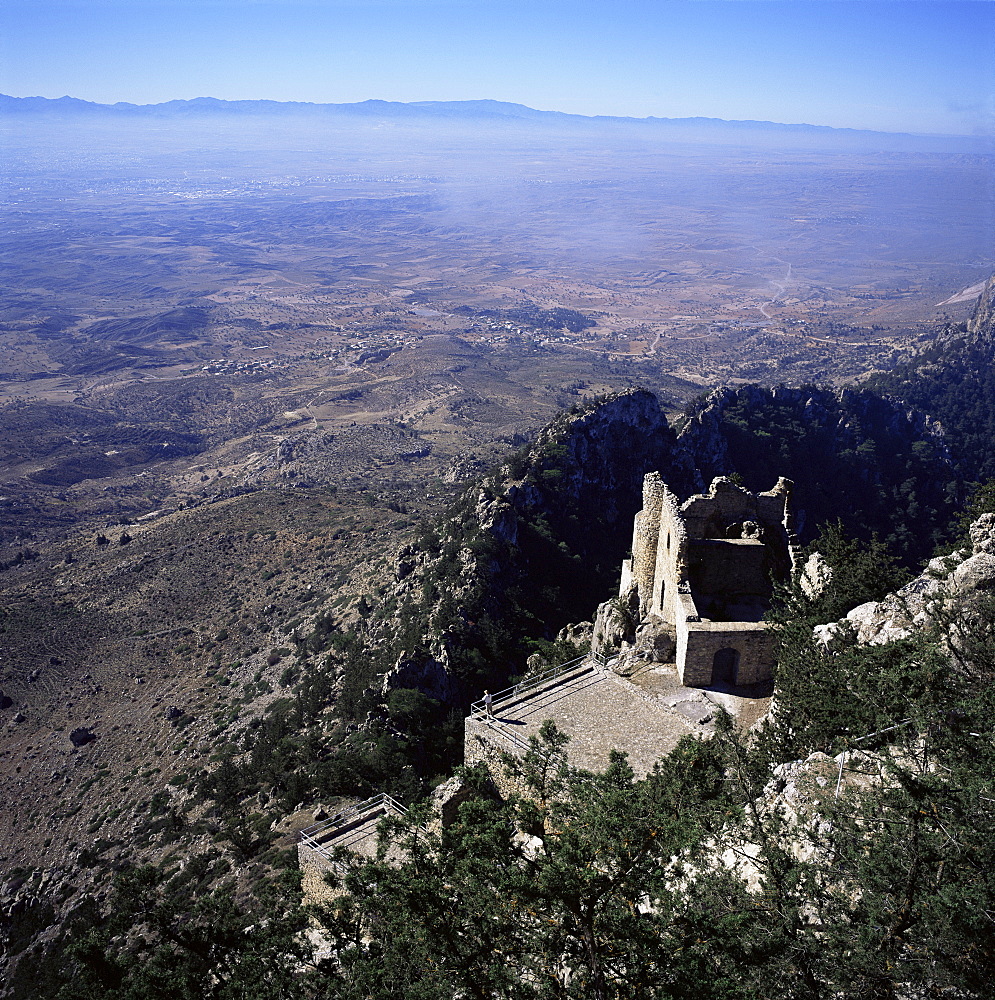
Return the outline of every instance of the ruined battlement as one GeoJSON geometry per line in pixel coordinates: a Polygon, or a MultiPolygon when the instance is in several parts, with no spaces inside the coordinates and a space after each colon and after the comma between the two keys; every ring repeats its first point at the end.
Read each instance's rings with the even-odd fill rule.
{"type": "Polygon", "coordinates": [[[644,483],[644,508],[635,516],[632,559],[623,566],[620,596],[639,609],[640,619],[657,618],[673,626],[677,637],[677,669],[685,685],[752,684],[771,678],[773,648],[763,622],[775,581],[786,579],[792,571],[796,555],[790,515],[791,482],[781,477],[772,489],[755,495],[724,476],[714,479],[707,494],[694,495],[681,504],[657,473],[650,473],[644,483]]]}
{"type": "MultiPolygon", "coordinates": [[[[634,518],[632,558],[623,565],[621,596],[630,610],[638,606],[641,620],[674,637],[675,665],[659,647],[660,659],[621,656],[609,660],[597,650],[532,677],[473,704],[465,721],[464,764],[485,763],[497,792],[503,796],[533,794],[505,767],[510,758],[522,758],[540,744],[536,738],[547,719],[569,738],[562,756],[574,768],[601,770],[614,751],[624,751],[637,778],[643,776],[688,733],[706,734],[719,707],[735,711],[758,694],[750,688],[771,679],[773,644],[764,622],[773,580],[786,576],[793,564],[793,536],[790,529],[790,482],[782,478],[769,492],[754,494],[723,477],[714,480],[707,494],[694,495],[682,504],[657,472],[644,477],[643,508],[634,518]],[[688,691],[689,687],[710,688],[708,692],[688,691]]],[[[386,815],[403,815],[404,808],[384,794],[301,832],[299,858],[306,893],[311,899],[328,901],[341,891],[326,876],[344,874],[350,858],[372,857],[377,849],[377,830],[386,815]]],[[[438,823],[445,825],[454,812],[458,797],[439,803],[438,823]]]]}

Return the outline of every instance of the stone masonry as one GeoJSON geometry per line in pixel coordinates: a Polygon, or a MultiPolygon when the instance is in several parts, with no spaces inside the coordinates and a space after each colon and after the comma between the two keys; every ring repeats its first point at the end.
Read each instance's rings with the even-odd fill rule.
{"type": "Polygon", "coordinates": [[[656,472],[645,477],[643,508],[635,517],[631,560],[624,562],[619,597],[638,609],[641,620],[654,619],[673,627],[676,633],[676,663],[681,682],[689,686],[743,686],[770,680],[773,663],[771,640],[762,619],[769,606],[773,581],[786,579],[793,569],[796,555],[790,512],[791,481],[781,478],[772,490],[755,495],[722,476],[713,481],[708,493],[693,496],[681,504],[656,472]]]}
{"type": "Polygon", "coordinates": [[[491,717],[477,703],[465,721],[464,764],[485,763],[501,795],[524,793],[505,772],[503,754],[521,757],[545,721],[550,720],[570,739],[565,754],[570,766],[595,771],[606,767],[612,749],[625,752],[636,777],[643,777],[688,734],[707,735],[719,703],[707,703],[707,712],[689,703],[690,692],[681,685],[674,668],[646,667],[639,678],[624,678],[615,673],[610,662],[603,664],[590,657],[575,668],[518,693],[513,690],[496,696],[491,717]]]}
{"type": "Polygon", "coordinates": [[[377,854],[379,825],[389,815],[402,816],[406,810],[389,797],[381,794],[324,822],[318,823],[301,831],[298,843],[298,861],[302,876],[302,888],[307,899],[312,902],[328,903],[341,896],[344,890],[326,880],[326,874],[341,878],[348,870],[348,864],[335,858],[336,849],[343,849],[359,859],[372,860],[377,854]]]}
{"type": "MultiPolygon", "coordinates": [[[[620,604],[638,611],[642,620],[676,632],[676,665],[660,656],[649,661],[624,655],[610,661],[595,651],[495,695],[492,714],[478,701],[465,721],[464,764],[486,763],[496,790],[503,796],[526,793],[505,770],[505,754],[522,757],[547,719],[570,738],[564,756],[572,767],[603,770],[613,749],[625,752],[637,777],[642,777],[687,734],[709,735],[717,711],[726,709],[749,725],[770,700],[751,688],[771,677],[772,647],[762,619],[769,604],[773,580],[787,577],[796,561],[789,512],[791,482],[782,478],[771,491],[754,495],[725,478],[716,478],[707,494],[696,495],[681,504],[656,472],[645,476],[643,509],[634,517],[633,556],[623,566],[620,604]]],[[[384,816],[404,809],[382,794],[328,821],[302,831],[299,855],[305,892],[311,900],[331,901],[341,892],[325,876],[344,870],[335,849],[358,858],[375,855],[378,827],[384,816]]],[[[436,823],[451,822],[462,793],[457,789],[439,799],[436,823]]]]}
{"type": "MultiPolygon", "coordinates": [[[[691,690],[682,684],[673,664],[645,663],[630,677],[618,675],[615,662],[592,654],[495,695],[491,715],[479,701],[465,720],[464,764],[486,763],[494,788],[502,796],[530,794],[505,770],[506,755],[522,758],[545,721],[550,720],[570,738],[565,750],[565,762],[578,769],[603,770],[613,749],[624,752],[636,776],[641,778],[686,735],[709,736],[714,730],[714,719],[720,708],[730,712],[748,726],[769,703],[769,698],[755,698],[752,693],[691,690]]],[[[402,814],[404,809],[385,796],[377,796],[353,809],[300,832],[299,859],[305,894],[313,902],[333,902],[344,890],[326,880],[326,873],[341,876],[347,868],[349,853],[359,860],[376,855],[378,826],[386,813],[402,814]],[[347,851],[340,861],[336,848],[347,851]]],[[[446,826],[454,819],[459,803],[474,792],[453,779],[435,792],[429,828],[446,826]]],[[[388,849],[387,860],[399,858],[388,849]]]]}

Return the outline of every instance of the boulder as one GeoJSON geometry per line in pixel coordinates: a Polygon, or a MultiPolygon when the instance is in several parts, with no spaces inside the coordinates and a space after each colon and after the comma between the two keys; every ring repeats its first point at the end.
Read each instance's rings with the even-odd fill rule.
{"type": "Polygon", "coordinates": [[[925,573],[878,602],[869,602],[852,609],[841,622],[818,626],[813,630],[817,640],[829,649],[850,628],[855,629],[858,642],[866,644],[882,644],[908,637],[916,629],[929,624],[936,608],[949,605],[951,597],[963,601],[973,593],[995,589],[995,514],[984,514],[970,526],[972,549],[970,553],[963,550],[931,560],[925,573]]]}
{"type": "Polygon", "coordinates": [[[633,652],[637,655],[652,662],[664,663],[673,661],[676,650],[676,635],[672,627],[659,618],[650,617],[636,630],[633,652]]]}
{"type": "Polygon", "coordinates": [[[454,776],[437,787],[432,794],[432,803],[434,812],[438,816],[442,829],[450,826],[457,818],[459,806],[477,795],[477,791],[461,777],[454,776]]]}
{"type": "Polygon", "coordinates": [[[596,614],[592,632],[591,646],[592,652],[604,654],[621,648],[623,644],[634,640],[635,617],[625,600],[618,598],[599,605],[596,614]]]}
{"type": "Polygon", "coordinates": [[[569,624],[559,631],[557,638],[558,641],[568,641],[580,646],[586,645],[590,644],[594,627],[592,622],[585,621],[583,622],[569,624]]]}
{"type": "Polygon", "coordinates": [[[804,594],[810,599],[816,599],[824,593],[833,579],[833,570],[819,552],[813,552],[803,566],[799,578],[799,584],[804,594]]]}
{"type": "Polygon", "coordinates": [[[950,577],[952,588],[955,592],[960,592],[992,589],[995,585],[995,556],[985,549],[973,555],[956,567],[950,577]]]}

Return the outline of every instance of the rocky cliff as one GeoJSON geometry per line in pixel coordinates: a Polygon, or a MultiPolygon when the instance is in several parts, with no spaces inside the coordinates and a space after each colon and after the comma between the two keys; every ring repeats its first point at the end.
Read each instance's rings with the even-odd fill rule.
{"type": "MultiPolygon", "coordinates": [[[[879,645],[907,638],[934,625],[954,619],[960,627],[979,595],[995,589],[995,514],[986,513],[970,526],[971,546],[931,560],[925,572],[879,602],[867,602],[851,610],[841,621],[817,627],[816,634],[825,647],[832,648],[836,636],[853,632],[859,643],[879,645]]],[[[956,645],[957,638],[954,631],[949,639],[956,645]]]]}
{"type": "Polygon", "coordinates": [[[874,391],[899,397],[942,422],[956,474],[963,481],[982,481],[995,476],[995,280],[995,275],[986,282],[973,313],[966,325],[949,325],[938,331],[935,339],[907,361],[888,373],[875,376],[866,383],[874,391]]]}
{"type": "Polygon", "coordinates": [[[986,282],[972,316],[967,324],[967,332],[969,336],[990,341],[995,337],[995,274],[986,282]]]}
{"type": "Polygon", "coordinates": [[[949,462],[941,429],[924,414],[867,391],[747,387],[717,390],[694,405],[679,435],[670,428],[653,394],[633,389],[563,413],[524,448],[465,493],[445,520],[399,553],[393,587],[359,630],[367,656],[362,669],[351,662],[345,672],[343,703],[356,718],[377,707],[392,690],[415,689],[444,704],[463,706],[485,686],[503,686],[509,675],[520,672],[528,655],[572,621],[584,620],[614,587],[631,533],[632,517],[640,507],[643,474],[656,470],[679,497],[687,497],[716,475],[737,474],[749,489],[766,489],[780,474],[796,479],[795,516],[800,530],[811,538],[818,523],[841,516],[850,532],[880,531],[910,559],[929,549],[950,515],[949,462]]]}

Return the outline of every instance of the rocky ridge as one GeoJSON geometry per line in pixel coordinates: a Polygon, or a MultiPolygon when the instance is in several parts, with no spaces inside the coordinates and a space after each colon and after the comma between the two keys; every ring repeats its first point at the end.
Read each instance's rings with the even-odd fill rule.
{"type": "MultiPolygon", "coordinates": [[[[652,394],[635,389],[573,408],[544,429],[535,440],[467,492],[435,534],[401,550],[395,565],[395,583],[365,629],[371,643],[392,651],[377,684],[381,697],[398,688],[414,688],[448,704],[465,702],[487,684],[503,684],[527,656],[523,640],[553,640],[567,623],[588,619],[596,606],[595,646],[629,644],[636,659],[665,659],[672,640],[657,629],[639,628],[632,609],[604,598],[611,590],[640,500],[642,474],[657,470],[682,499],[701,489],[710,476],[731,474],[742,478],[748,488],[767,489],[773,474],[796,475],[796,523],[807,525],[810,538],[816,524],[842,511],[857,517],[879,515],[889,496],[908,489],[906,476],[916,475],[916,483],[943,484],[950,470],[942,428],[925,414],[873,393],[851,390],[749,386],[718,389],[697,404],[679,433],[672,431],[652,394]],[[772,413],[790,426],[791,446],[765,456],[765,434],[743,425],[758,424],[772,413]],[[509,623],[513,638],[499,651],[482,635],[496,622],[509,623]],[[816,476],[813,471],[842,455],[846,476],[816,476]],[[484,654],[474,671],[457,665],[473,649],[484,654]],[[417,636],[403,623],[418,618],[424,624],[417,636]],[[761,453],[756,464],[745,460],[751,446],[761,453]],[[860,489],[871,499],[861,509],[860,489]]],[[[938,525],[948,513],[941,497],[930,494],[927,519],[938,525]]]]}
{"type": "Polygon", "coordinates": [[[536,440],[467,491],[443,524],[398,552],[393,585],[364,628],[366,640],[387,655],[387,670],[378,684],[381,696],[400,688],[414,688],[449,704],[465,703],[486,684],[501,685],[525,661],[527,639],[553,639],[566,624],[584,617],[609,584],[624,552],[630,522],[641,501],[642,476],[661,467],[682,485],[691,482],[691,472],[654,394],[641,390],[630,390],[569,410],[538,435],[536,440]],[[577,587],[578,573],[589,573],[589,586],[577,587]]]}
{"type": "Polygon", "coordinates": [[[988,279],[983,288],[974,311],[966,326],[966,333],[974,338],[991,340],[995,332],[995,274],[988,279]]]}

